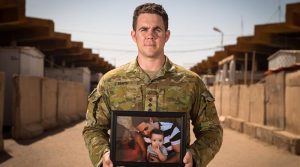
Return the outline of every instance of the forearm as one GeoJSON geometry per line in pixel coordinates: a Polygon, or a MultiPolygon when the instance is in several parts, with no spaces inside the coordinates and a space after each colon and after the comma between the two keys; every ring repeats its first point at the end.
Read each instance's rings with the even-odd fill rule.
{"type": "Polygon", "coordinates": [[[98,92],[99,91],[94,90],[89,97],[88,102],[88,104],[86,116],[86,124],[84,128],[82,133],[84,138],[87,149],[88,149],[90,158],[94,166],[101,166],[103,159],[103,154],[108,151],[109,151],[109,137],[108,130],[109,128],[110,114],[104,99],[105,99],[103,95],[98,92]]]}
{"type": "Polygon", "coordinates": [[[160,161],[165,161],[167,158],[167,156],[162,153],[160,152],[161,151],[157,152],[158,157],[160,161]]]}
{"type": "Polygon", "coordinates": [[[107,132],[106,128],[100,127],[101,126],[95,127],[84,126],[83,135],[85,143],[89,153],[89,156],[92,162],[95,167],[101,166],[103,160],[102,158],[105,152],[109,151],[109,144],[108,142],[109,136],[107,132]]]}
{"type": "Polygon", "coordinates": [[[205,167],[214,157],[219,150],[221,146],[222,142],[223,131],[221,126],[219,125],[221,124],[217,124],[213,125],[204,131],[199,128],[195,127],[194,130],[195,134],[197,134],[196,137],[197,138],[195,142],[190,146],[189,150],[192,154],[194,162],[195,162],[197,167],[205,167]]]}
{"type": "Polygon", "coordinates": [[[214,99],[210,92],[207,90],[202,82],[198,82],[201,83],[200,88],[197,92],[199,91],[198,96],[196,96],[195,103],[194,107],[192,111],[191,116],[192,123],[194,127],[193,131],[197,140],[189,147],[189,151],[192,153],[192,157],[194,161],[194,165],[198,167],[205,167],[214,157],[219,150],[221,146],[223,137],[223,130],[220,124],[219,118],[214,103],[214,99]]]}

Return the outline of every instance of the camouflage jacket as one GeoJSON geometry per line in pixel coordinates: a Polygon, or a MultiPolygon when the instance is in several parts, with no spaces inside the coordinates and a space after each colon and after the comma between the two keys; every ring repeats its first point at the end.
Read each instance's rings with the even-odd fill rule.
{"type": "MultiPolygon", "coordinates": [[[[194,165],[198,167],[202,167],[206,166],[219,150],[222,142],[222,129],[220,125],[213,98],[198,75],[177,65],[172,63],[167,57],[165,64],[154,79],[150,79],[148,75],[140,68],[136,60],[111,71],[105,74],[101,79],[96,89],[90,95],[88,99],[88,106],[86,116],[86,124],[83,130],[84,139],[89,152],[90,158],[94,166],[102,166],[102,157],[105,152],[109,151],[109,136],[108,131],[110,127],[110,114],[112,110],[158,111],[169,111],[178,112],[187,111],[187,119],[191,120],[194,127],[193,131],[196,137],[196,141],[189,146],[190,136],[187,132],[187,149],[192,153],[194,165]]],[[[189,132],[189,123],[186,130],[189,132]]]]}

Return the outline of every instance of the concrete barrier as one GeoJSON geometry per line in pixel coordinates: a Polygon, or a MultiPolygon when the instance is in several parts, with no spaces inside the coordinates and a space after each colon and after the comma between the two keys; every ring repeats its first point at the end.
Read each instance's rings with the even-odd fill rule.
{"type": "Polygon", "coordinates": [[[5,76],[4,72],[0,72],[0,152],[4,149],[3,132],[3,127],[4,111],[4,92],[5,76]]]}
{"type": "Polygon", "coordinates": [[[300,107],[299,100],[295,100],[298,99],[300,99],[300,71],[296,71],[298,72],[288,73],[286,76],[286,89],[285,100],[286,120],[286,130],[293,133],[300,135],[300,120],[299,122],[300,114],[300,107]]]}
{"type": "Polygon", "coordinates": [[[268,126],[272,126],[283,129],[285,128],[285,104],[284,106],[285,100],[285,72],[283,71],[278,73],[272,74],[266,77],[266,123],[268,126]]]}
{"type": "Polygon", "coordinates": [[[41,124],[41,78],[39,77],[18,76],[13,78],[13,84],[14,82],[13,89],[13,119],[12,134],[15,139],[23,138],[21,139],[31,138],[39,135],[43,132],[43,128],[41,124]]]}
{"type": "Polygon", "coordinates": [[[222,115],[226,116],[230,115],[230,89],[229,85],[223,85],[222,88],[222,100],[221,98],[222,104],[221,103],[222,108],[222,115]]]}
{"type": "Polygon", "coordinates": [[[42,121],[42,125],[45,130],[50,129],[51,129],[57,126],[57,95],[58,91],[57,80],[45,78],[43,78],[42,81],[42,121]]]}
{"type": "Polygon", "coordinates": [[[239,97],[239,85],[234,85],[230,87],[230,98],[229,115],[233,117],[238,117],[238,113],[239,97]]]}
{"type": "Polygon", "coordinates": [[[215,98],[215,105],[219,116],[222,115],[222,86],[220,85],[216,85],[215,88],[215,94],[214,92],[215,98]]]}
{"type": "Polygon", "coordinates": [[[223,124],[227,127],[237,131],[243,133],[244,129],[243,130],[245,121],[241,119],[235,118],[230,116],[226,116],[224,120],[223,122],[222,120],[222,124],[223,124]]]}
{"type": "Polygon", "coordinates": [[[275,145],[280,148],[284,149],[298,155],[300,155],[300,135],[296,135],[292,133],[290,133],[286,131],[276,131],[274,132],[273,141],[274,145],[275,145]]]}
{"type": "Polygon", "coordinates": [[[249,87],[250,89],[250,120],[248,121],[262,125],[266,124],[265,123],[265,89],[264,84],[254,84],[249,87]]]}
{"type": "Polygon", "coordinates": [[[87,103],[88,93],[85,88],[83,84],[79,83],[76,83],[76,96],[75,94],[76,100],[76,114],[78,114],[81,118],[85,118],[87,106],[87,103]]]}
{"type": "Polygon", "coordinates": [[[242,119],[246,121],[250,121],[250,98],[249,87],[246,85],[240,85],[240,96],[239,94],[240,99],[239,99],[238,116],[241,120],[242,119]]]}
{"type": "Polygon", "coordinates": [[[58,81],[58,102],[57,115],[57,119],[59,124],[67,124],[73,121],[79,120],[82,117],[84,117],[86,111],[87,103],[87,92],[83,84],[74,82],[66,81],[58,81]]]}
{"type": "Polygon", "coordinates": [[[72,121],[70,117],[72,112],[71,111],[73,106],[71,105],[75,105],[75,99],[73,95],[72,97],[71,91],[68,90],[72,90],[71,83],[72,82],[59,80],[58,83],[58,99],[57,116],[57,120],[60,125],[71,123],[71,121],[72,121]]]}

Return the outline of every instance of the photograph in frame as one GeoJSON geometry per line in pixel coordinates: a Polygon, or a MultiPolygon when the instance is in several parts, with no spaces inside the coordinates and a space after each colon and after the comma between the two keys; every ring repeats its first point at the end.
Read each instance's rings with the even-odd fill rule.
{"type": "Polygon", "coordinates": [[[115,167],[116,166],[162,166],[179,167],[184,166],[183,162],[183,158],[186,152],[186,112],[156,112],[134,111],[113,111],[111,116],[110,153],[110,157],[115,167]]]}

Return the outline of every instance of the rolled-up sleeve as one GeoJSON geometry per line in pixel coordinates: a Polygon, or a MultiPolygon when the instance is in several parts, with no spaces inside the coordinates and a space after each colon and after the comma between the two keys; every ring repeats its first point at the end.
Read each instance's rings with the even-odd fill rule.
{"type": "Polygon", "coordinates": [[[85,143],[89,153],[89,156],[94,166],[102,166],[103,159],[102,158],[104,153],[105,153],[110,150],[109,149],[109,136],[108,131],[110,127],[110,111],[108,107],[108,104],[107,99],[105,93],[99,89],[95,89],[89,96],[88,101],[88,105],[86,115],[86,125],[85,125],[82,133],[85,141],[85,143]]]}
{"type": "Polygon", "coordinates": [[[201,81],[199,81],[200,85],[195,89],[196,94],[195,101],[191,115],[192,123],[194,127],[193,131],[197,140],[190,146],[189,150],[192,154],[194,163],[195,166],[200,167],[205,167],[214,157],[219,150],[221,146],[223,138],[223,130],[220,124],[216,109],[214,102],[214,98],[201,81]]]}

